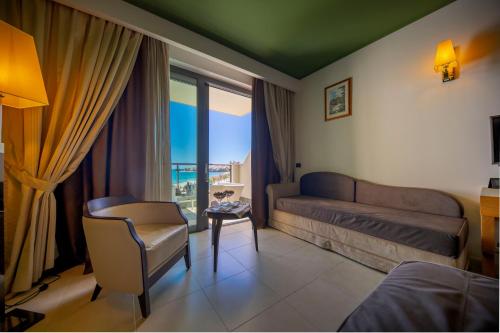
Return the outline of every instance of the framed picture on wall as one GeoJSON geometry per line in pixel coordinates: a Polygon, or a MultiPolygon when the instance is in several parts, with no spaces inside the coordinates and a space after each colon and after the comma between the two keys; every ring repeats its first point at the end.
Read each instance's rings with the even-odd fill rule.
{"type": "Polygon", "coordinates": [[[327,121],[349,116],[352,115],[352,78],[349,78],[342,81],[336,83],[325,88],[324,92],[325,114],[325,121],[327,121]]]}

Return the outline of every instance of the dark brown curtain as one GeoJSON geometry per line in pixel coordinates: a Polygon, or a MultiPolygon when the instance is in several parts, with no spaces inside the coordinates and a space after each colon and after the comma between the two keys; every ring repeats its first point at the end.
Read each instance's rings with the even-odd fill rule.
{"type": "Polygon", "coordinates": [[[274,162],[270,134],[266,114],[264,96],[264,85],[262,80],[258,79],[254,79],[252,93],[252,125],[251,152],[252,202],[252,213],[259,227],[263,227],[267,225],[268,213],[268,203],[266,191],[266,185],[280,182],[279,174],[274,162]]]}
{"type": "Polygon", "coordinates": [[[87,261],[86,246],[82,222],[83,206],[85,202],[94,198],[106,196],[132,195],[140,199],[144,199],[145,185],[146,149],[144,149],[146,137],[145,132],[146,124],[144,108],[144,86],[143,82],[144,68],[143,64],[144,50],[144,42],[139,52],[134,69],[124,92],[111,116],[91,149],[79,167],[72,176],[58,186],[55,192],[57,203],[56,232],[56,239],[59,256],[56,260],[56,270],[62,270],[80,263],[87,261]]]}

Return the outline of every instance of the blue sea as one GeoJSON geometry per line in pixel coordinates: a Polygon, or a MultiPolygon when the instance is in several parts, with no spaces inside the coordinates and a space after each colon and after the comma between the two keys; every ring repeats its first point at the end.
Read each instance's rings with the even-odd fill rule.
{"type": "MultiPolygon", "coordinates": [[[[195,183],[197,179],[197,173],[194,171],[180,171],[179,174],[179,183],[184,183],[188,182],[195,183]]],[[[175,169],[172,169],[172,184],[177,184],[177,173],[175,169]]],[[[220,175],[225,173],[227,174],[230,172],[216,171],[218,172],[213,171],[215,172],[209,172],[209,177],[212,177],[220,175]]]]}

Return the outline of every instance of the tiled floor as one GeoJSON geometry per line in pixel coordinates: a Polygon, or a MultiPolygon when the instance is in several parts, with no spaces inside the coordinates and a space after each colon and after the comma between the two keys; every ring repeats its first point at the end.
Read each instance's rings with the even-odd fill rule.
{"type": "Polygon", "coordinates": [[[186,272],[183,259],[151,289],[152,313],[146,320],[142,319],[136,297],[104,290],[97,301],[89,302],[95,283],[93,275],[82,275],[83,266],[76,267],[63,273],[61,279],[51,284],[49,289],[22,307],[44,313],[47,317],[34,327],[33,331],[104,331],[108,330],[119,331],[335,331],[343,320],[368,294],[383,279],[384,274],[370,269],[334,253],[324,250],[271,228],[259,230],[259,253],[255,252],[252,236],[251,226],[250,222],[222,227],[218,273],[212,273],[213,262],[209,230],[191,235],[192,269],[186,272]]]}

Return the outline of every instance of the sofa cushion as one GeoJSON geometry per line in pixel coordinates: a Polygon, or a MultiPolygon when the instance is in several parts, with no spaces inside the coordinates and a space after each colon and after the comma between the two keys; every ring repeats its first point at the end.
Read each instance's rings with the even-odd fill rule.
{"type": "Polygon", "coordinates": [[[148,265],[148,275],[153,272],[169,259],[186,244],[188,235],[187,225],[183,224],[169,224],[155,223],[153,224],[143,224],[134,226],[138,235],[143,241],[145,245],[148,265]]]}
{"type": "Polygon", "coordinates": [[[300,180],[300,193],[303,195],[315,196],[345,201],[349,201],[353,202],[355,199],[355,180],[348,176],[332,172],[314,172],[303,175],[300,180]]]}
{"type": "Polygon", "coordinates": [[[498,314],[499,310],[499,287],[498,280],[462,270],[425,262],[404,262],[393,270],[389,274],[384,280],[363,302],[358,308],[354,310],[339,328],[339,332],[399,332],[498,332],[499,326],[498,314]]]}
{"type": "Polygon", "coordinates": [[[363,181],[356,181],[356,202],[377,206],[427,213],[432,214],[443,215],[453,217],[463,217],[463,209],[460,203],[448,194],[429,189],[391,186],[381,185],[363,181]]]}
{"type": "Polygon", "coordinates": [[[309,196],[293,196],[278,199],[276,209],[322,222],[329,223],[342,227],[423,250],[442,255],[457,258],[466,244],[468,233],[468,224],[466,219],[408,211],[329,199],[309,196]]]}

